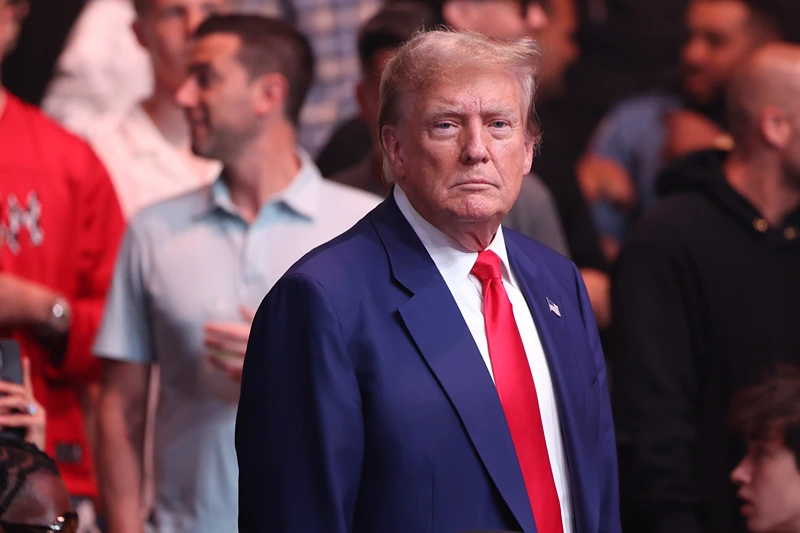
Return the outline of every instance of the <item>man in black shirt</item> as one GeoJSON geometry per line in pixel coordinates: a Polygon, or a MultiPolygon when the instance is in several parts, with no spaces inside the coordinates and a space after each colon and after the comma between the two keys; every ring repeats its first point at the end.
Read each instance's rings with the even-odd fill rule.
{"type": "Polygon", "coordinates": [[[774,362],[800,363],[800,109],[800,47],[774,43],[757,52],[730,84],[729,123],[736,147],[732,152],[701,152],[675,164],[661,177],[660,192],[667,196],[634,227],[614,269],[612,289],[613,323],[609,349],[613,373],[622,493],[636,515],[625,531],[705,533],[746,531],[735,502],[735,491],[727,476],[743,454],[743,443],[728,431],[724,421],[734,391],[752,385],[774,362]]]}

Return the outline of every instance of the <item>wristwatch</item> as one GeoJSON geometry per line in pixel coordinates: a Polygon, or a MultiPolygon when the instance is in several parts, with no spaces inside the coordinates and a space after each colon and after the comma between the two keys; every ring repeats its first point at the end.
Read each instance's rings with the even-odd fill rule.
{"type": "Polygon", "coordinates": [[[71,310],[67,301],[61,297],[57,297],[54,301],[52,305],[48,322],[51,328],[55,331],[61,334],[66,334],[69,329],[71,321],[71,310]]]}

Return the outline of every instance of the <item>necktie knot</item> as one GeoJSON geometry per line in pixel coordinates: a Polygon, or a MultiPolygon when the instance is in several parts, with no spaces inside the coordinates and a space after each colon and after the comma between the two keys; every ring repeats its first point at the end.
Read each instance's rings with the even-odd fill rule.
{"type": "Polygon", "coordinates": [[[484,284],[491,279],[501,279],[501,262],[499,256],[491,250],[486,250],[479,253],[476,262],[472,269],[471,273],[475,276],[484,284]]]}

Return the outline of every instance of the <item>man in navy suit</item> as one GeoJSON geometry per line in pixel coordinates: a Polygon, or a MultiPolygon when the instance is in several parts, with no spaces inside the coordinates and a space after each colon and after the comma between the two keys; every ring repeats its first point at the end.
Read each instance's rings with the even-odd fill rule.
{"type": "Polygon", "coordinates": [[[471,33],[436,31],[415,36],[388,64],[382,81],[379,127],[386,172],[396,182],[390,197],[347,232],[317,249],[293,266],[267,295],[254,320],[245,363],[236,434],[240,471],[240,533],[449,533],[485,528],[544,533],[619,533],[615,440],[603,356],[589,300],[577,268],[561,255],[500,225],[518,194],[523,176],[529,172],[538,139],[533,100],[540,51],[532,40],[502,42],[471,33]]]}

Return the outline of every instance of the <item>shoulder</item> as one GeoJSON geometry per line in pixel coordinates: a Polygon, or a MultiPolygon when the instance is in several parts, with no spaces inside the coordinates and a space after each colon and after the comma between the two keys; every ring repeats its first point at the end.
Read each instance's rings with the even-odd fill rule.
{"type": "Polygon", "coordinates": [[[647,247],[664,251],[676,251],[685,249],[691,243],[703,238],[709,219],[717,210],[707,196],[699,191],[687,190],[673,194],[662,200],[655,206],[646,212],[630,231],[623,249],[631,249],[637,247],[647,247]]]}
{"type": "Polygon", "coordinates": [[[324,220],[334,223],[344,222],[348,228],[377,206],[383,200],[377,195],[327,179],[320,177],[320,208],[324,215],[324,220]]]}
{"type": "Polygon", "coordinates": [[[577,269],[572,261],[549,247],[517,231],[507,228],[503,228],[504,236],[509,254],[512,255],[518,253],[523,255],[532,264],[536,265],[537,269],[542,268],[549,272],[555,273],[558,277],[565,272],[570,273],[570,278],[572,271],[577,269]]]}
{"type": "Polygon", "coordinates": [[[21,126],[27,132],[36,147],[43,151],[42,155],[47,154],[52,158],[63,158],[67,161],[71,161],[78,157],[85,157],[87,153],[92,153],[88,143],[76,135],[70,132],[39,109],[8,95],[8,105],[13,107],[16,112],[18,123],[14,127],[21,126]]]}
{"type": "Polygon", "coordinates": [[[210,185],[156,202],[141,209],[132,217],[129,223],[130,232],[139,238],[152,239],[162,239],[169,235],[181,232],[195,220],[201,217],[210,209],[211,199],[211,187],[210,185]]]}
{"type": "Polygon", "coordinates": [[[617,104],[612,108],[607,117],[626,118],[650,118],[661,115],[665,112],[683,107],[678,97],[662,92],[651,92],[630,97],[617,104]]]}

